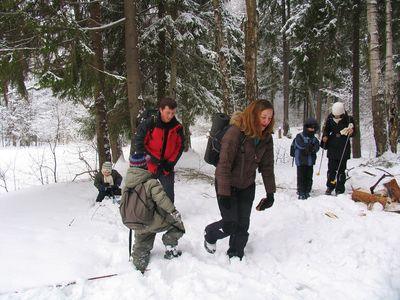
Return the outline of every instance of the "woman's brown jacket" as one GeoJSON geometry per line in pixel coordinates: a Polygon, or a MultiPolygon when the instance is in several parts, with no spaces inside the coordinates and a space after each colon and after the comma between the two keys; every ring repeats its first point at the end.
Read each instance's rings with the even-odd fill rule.
{"type": "Polygon", "coordinates": [[[231,196],[231,187],[243,189],[248,187],[255,182],[257,167],[262,176],[265,188],[266,193],[274,193],[276,190],[274,170],[274,162],[273,141],[272,136],[269,132],[264,139],[260,140],[257,146],[254,138],[246,136],[242,146],[243,134],[237,126],[233,125],[226,131],[221,142],[221,150],[218,164],[216,168],[215,175],[217,183],[217,195],[224,196],[231,196]]]}

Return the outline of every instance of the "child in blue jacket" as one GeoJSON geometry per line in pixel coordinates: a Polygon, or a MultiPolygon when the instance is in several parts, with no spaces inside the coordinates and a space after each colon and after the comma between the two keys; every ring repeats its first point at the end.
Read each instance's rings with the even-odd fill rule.
{"type": "Polygon", "coordinates": [[[297,168],[297,187],[298,199],[305,200],[310,196],[313,180],[313,167],[316,161],[316,154],[319,150],[319,140],[315,137],[315,133],[319,130],[319,126],[317,122],[314,118],[309,118],[304,124],[303,128],[303,132],[299,133],[294,139],[291,146],[290,153],[291,156],[294,157],[297,168]]]}

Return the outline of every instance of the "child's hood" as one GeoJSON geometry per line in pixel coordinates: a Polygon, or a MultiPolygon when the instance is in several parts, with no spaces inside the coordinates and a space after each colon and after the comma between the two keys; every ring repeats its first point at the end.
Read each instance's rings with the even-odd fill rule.
{"type": "Polygon", "coordinates": [[[125,185],[129,188],[133,188],[137,185],[141,183],[145,182],[151,178],[152,178],[152,173],[151,173],[147,170],[139,168],[133,167],[132,167],[127,170],[127,172],[125,180],[125,185]]]}

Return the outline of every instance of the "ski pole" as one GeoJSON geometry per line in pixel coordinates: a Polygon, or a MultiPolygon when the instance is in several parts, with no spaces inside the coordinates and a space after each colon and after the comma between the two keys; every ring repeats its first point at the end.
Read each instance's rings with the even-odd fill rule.
{"type": "Polygon", "coordinates": [[[341,158],[339,162],[339,164],[336,171],[335,178],[333,181],[331,181],[332,184],[336,184],[337,182],[338,172],[340,168],[346,149],[349,139],[350,135],[348,133],[347,137],[346,142],[343,149],[341,156],[341,158]]]}
{"type": "Polygon", "coordinates": [[[325,149],[325,143],[324,141],[323,146],[322,154],[321,156],[320,163],[318,171],[316,175],[319,176],[320,174],[321,167],[322,165],[322,161],[325,149]]]}

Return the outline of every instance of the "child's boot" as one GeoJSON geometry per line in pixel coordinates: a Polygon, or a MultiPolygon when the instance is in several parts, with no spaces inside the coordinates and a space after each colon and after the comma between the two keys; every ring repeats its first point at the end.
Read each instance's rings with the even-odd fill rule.
{"type": "Polygon", "coordinates": [[[170,245],[166,246],[166,250],[164,256],[165,259],[169,259],[169,260],[180,256],[182,255],[182,251],[177,249],[175,246],[168,246],[170,245]]]}

